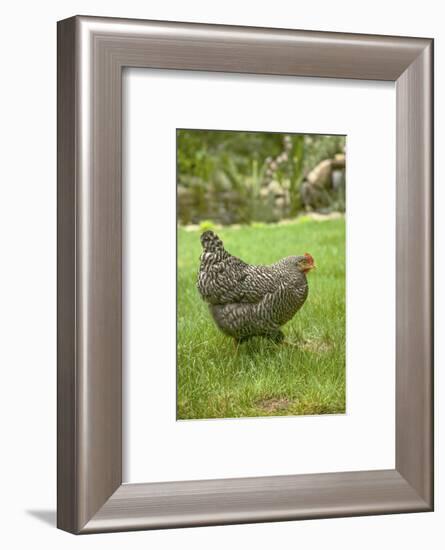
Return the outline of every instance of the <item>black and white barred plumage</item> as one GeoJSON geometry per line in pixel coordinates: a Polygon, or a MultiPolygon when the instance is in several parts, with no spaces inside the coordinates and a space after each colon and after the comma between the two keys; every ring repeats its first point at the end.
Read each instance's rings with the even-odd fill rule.
{"type": "Polygon", "coordinates": [[[314,267],[313,260],[310,255],[287,257],[271,265],[250,265],[231,255],[224,249],[223,242],[212,231],[207,231],[201,235],[202,251],[197,286],[202,297],[209,305],[209,309],[217,326],[226,334],[240,341],[256,336],[265,336],[280,341],[285,337],[279,328],[290,320],[303,305],[308,295],[308,286],[305,272],[314,267]]]}

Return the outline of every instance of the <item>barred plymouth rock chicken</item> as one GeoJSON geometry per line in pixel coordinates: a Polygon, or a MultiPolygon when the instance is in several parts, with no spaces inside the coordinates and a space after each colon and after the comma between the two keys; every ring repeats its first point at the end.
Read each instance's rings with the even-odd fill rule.
{"type": "Polygon", "coordinates": [[[222,332],[234,338],[238,343],[255,336],[265,336],[279,343],[285,338],[280,327],[292,319],[305,302],[308,295],[308,287],[306,273],[316,266],[311,255],[307,253],[301,256],[289,256],[271,265],[250,265],[228,253],[219,237],[211,231],[206,231],[201,236],[202,251],[197,286],[202,297],[209,305],[209,309],[216,324],[222,332]]]}

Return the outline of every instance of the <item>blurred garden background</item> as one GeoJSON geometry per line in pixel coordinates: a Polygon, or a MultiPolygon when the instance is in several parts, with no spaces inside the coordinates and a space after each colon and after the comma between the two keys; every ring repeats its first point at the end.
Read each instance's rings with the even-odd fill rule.
{"type": "Polygon", "coordinates": [[[180,129],[177,133],[177,164],[178,220],[181,225],[198,224],[207,221],[222,225],[247,224],[254,222],[270,223],[293,218],[304,212],[313,211],[324,213],[345,211],[345,136],[315,135],[180,129]]]}

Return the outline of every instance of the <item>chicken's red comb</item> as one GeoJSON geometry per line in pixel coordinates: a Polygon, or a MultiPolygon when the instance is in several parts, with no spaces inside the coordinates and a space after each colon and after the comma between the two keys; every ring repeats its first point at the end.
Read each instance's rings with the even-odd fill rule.
{"type": "Polygon", "coordinates": [[[314,263],[314,259],[313,259],[312,255],[306,252],[304,255],[307,260],[310,264],[313,264],[314,263]]]}

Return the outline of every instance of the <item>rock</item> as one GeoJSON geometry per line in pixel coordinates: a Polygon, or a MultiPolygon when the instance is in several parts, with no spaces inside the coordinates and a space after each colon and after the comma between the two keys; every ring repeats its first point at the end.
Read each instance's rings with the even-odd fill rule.
{"type": "Polygon", "coordinates": [[[335,155],[333,161],[333,168],[336,169],[344,169],[346,164],[346,158],[345,154],[341,153],[335,155]]]}
{"type": "Polygon", "coordinates": [[[326,159],[321,162],[312,170],[307,175],[303,181],[300,188],[300,196],[303,204],[307,210],[318,210],[329,207],[334,201],[339,200],[344,202],[345,174],[345,164],[346,162],[344,154],[338,154],[332,159],[326,159]]]}
{"type": "Polygon", "coordinates": [[[305,179],[309,182],[310,185],[314,185],[318,187],[330,187],[331,182],[332,166],[332,159],[326,159],[321,162],[307,175],[305,179]]]}
{"type": "Polygon", "coordinates": [[[342,186],[344,186],[344,180],[345,174],[344,170],[339,170],[337,169],[332,171],[332,185],[333,189],[337,190],[338,189],[342,186]]]}
{"type": "Polygon", "coordinates": [[[275,201],[275,205],[277,208],[284,209],[286,205],[286,201],[284,197],[277,197],[275,201]]]}
{"type": "Polygon", "coordinates": [[[282,195],[283,193],[283,189],[278,181],[274,180],[272,180],[269,184],[267,189],[268,189],[269,194],[276,195],[282,195]]]}

